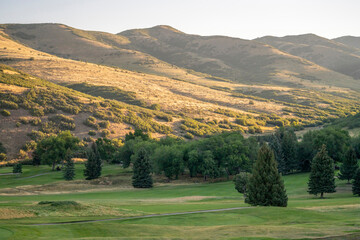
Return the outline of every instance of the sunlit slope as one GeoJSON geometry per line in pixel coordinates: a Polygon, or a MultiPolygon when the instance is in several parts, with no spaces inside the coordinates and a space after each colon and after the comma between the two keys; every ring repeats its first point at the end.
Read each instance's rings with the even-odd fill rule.
{"type": "Polygon", "coordinates": [[[184,79],[189,79],[196,80],[199,74],[191,73],[186,70],[160,60],[148,54],[128,48],[130,41],[125,37],[103,32],[90,31],[86,31],[59,24],[12,24],[8,25],[0,25],[4,32],[13,39],[34,49],[65,58],[90,62],[103,65],[120,67],[124,69],[159,75],[184,79]]]}
{"type": "MultiPolygon", "coordinates": [[[[280,37],[273,37],[269,36],[256,39],[257,41],[266,43],[293,55],[298,56],[330,69],[337,72],[347,75],[356,79],[360,79],[360,62],[359,49],[353,46],[341,43],[341,39],[337,41],[330,40],[313,34],[306,34],[304,35],[299,35],[280,37]]],[[[342,81],[347,81],[346,79],[342,79],[342,81]]]]}
{"type": "MultiPolygon", "coordinates": [[[[306,88],[287,87],[274,85],[232,83],[225,80],[209,76],[191,76],[187,79],[173,77],[173,78],[151,74],[136,72],[118,68],[62,58],[32,49],[12,40],[3,33],[0,37],[0,47],[1,62],[47,80],[64,85],[77,84],[85,84],[114,87],[122,91],[130,91],[134,93],[137,101],[142,101],[147,107],[157,103],[162,110],[179,114],[184,117],[196,118],[207,124],[213,120],[218,120],[220,125],[226,129],[232,130],[231,125],[220,123],[226,119],[232,124],[238,118],[253,116],[258,119],[255,127],[260,124],[264,130],[271,130],[280,118],[289,120],[283,124],[290,124],[294,121],[299,121],[305,125],[319,124],[328,118],[335,118],[358,112],[359,94],[351,89],[322,85],[318,82],[305,80],[301,83],[310,85],[306,88]]],[[[245,130],[254,125],[254,123],[243,124],[245,130]]],[[[285,79],[297,79],[288,77],[284,75],[285,79]]],[[[173,123],[175,128],[181,125],[173,123]]]]}

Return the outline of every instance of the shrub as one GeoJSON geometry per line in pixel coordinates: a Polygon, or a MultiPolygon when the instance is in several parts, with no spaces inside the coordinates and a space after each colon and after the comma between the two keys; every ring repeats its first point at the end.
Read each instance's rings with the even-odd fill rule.
{"type": "Polygon", "coordinates": [[[22,173],[22,164],[20,163],[18,163],[14,165],[13,168],[13,173],[22,173]]]}
{"type": "Polygon", "coordinates": [[[5,110],[1,110],[1,112],[0,112],[2,116],[6,117],[11,115],[11,113],[9,111],[5,110]]]}
{"type": "Polygon", "coordinates": [[[98,125],[102,128],[109,128],[110,124],[111,123],[107,120],[108,121],[103,121],[99,122],[99,124],[98,125]]]}
{"type": "Polygon", "coordinates": [[[95,118],[91,116],[89,117],[84,121],[84,125],[88,126],[89,127],[93,128],[97,130],[100,128],[98,124],[95,122],[97,122],[96,118],[95,118]]]}
{"type": "Polygon", "coordinates": [[[0,153],[0,161],[6,161],[7,159],[7,155],[4,153],[0,153]]]}
{"type": "Polygon", "coordinates": [[[194,137],[194,135],[188,132],[187,132],[184,137],[188,139],[193,139],[194,137]]]}
{"type": "Polygon", "coordinates": [[[19,108],[18,104],[15,103],[10,101],[4,100],[0,100],[0,106],[1,108],[10,109],[17,109],[19,108]]]}
{"type": "Polygon", "coordinates": [[[110,131],[106,129],[104,130],[102,130],[101,135],[103,138],[107,138],[110,134],[110,131]]]}
{"type": "Polygon", "coordinates": [[[96,131],[92,130],[91,129],[88,133],[88,135],[93,136],[97,135],[96,134],[96,131]]]}

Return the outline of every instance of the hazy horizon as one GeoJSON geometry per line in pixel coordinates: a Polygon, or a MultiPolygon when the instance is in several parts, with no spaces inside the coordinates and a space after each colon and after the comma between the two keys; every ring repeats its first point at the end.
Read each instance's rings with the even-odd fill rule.
{"type": "Polygon", "coordinates": [[[158,25],[168,25],[186,33],[204,35],[222,35],[247,39],[252,39],[265,36],[280,36],[306,34],[310,33],[331,39],[342,36],[360,36],[360,30],[354,23],[360,21],[360,15],[356,12],[360,7],[360,2],[353,0],[342,1],[334,0],[326,1],[320,0],[315,2],[307,0],[299,2],[282,0],[270,1],[261,0],[257,1],[243,1],[225,0],[220,4],[214,0],[205,1],[199,0],[195,2],[190,0],[176,1],[169,1],[159,0],[151,1],[135,0],[131,2],[125,1],[106,0],[102,1],[96,0],[79,0],[75,1],[65,0],[56,0],[52,1],[40,0],[29,1],[23,0],[0,0],[0,23],[4,24],[17,23],[21,24],[36,23],[60,23],[79,29],[117,33],[130,29],[152,27],[158,25]]]}

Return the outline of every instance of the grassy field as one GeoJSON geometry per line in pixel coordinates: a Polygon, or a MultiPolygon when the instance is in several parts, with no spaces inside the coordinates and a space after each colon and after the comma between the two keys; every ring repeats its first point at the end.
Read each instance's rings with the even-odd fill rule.
{"type": "MultiPolygon", "coordinates": [[[[25,166],[22,176],[7,175],[0,176],[0,239],[291,239],[318,238],[334,236],[342,236],[337,239],[355,239],[360,237],[360,199],[351,195],[351,186],[344,181],[337,181],[337,192],[333,194],[326,194],[326,200],[308,195],[306,191],[308,174],[297,174],[284,177],[286,187],[289,198],[288,208],[266,207],[256,207],[229,211],[136,219],[60,225],[50,225],[36,226],[32,224],[97,219],[103,219],[163,213],[169,213],[248,206],[244,203],[242,195],[237,193],[231,181],[212,183],[192,183],[183,179],[169,183],[156,182],[154,189],[134,189],[122,181],[113,181],[120,178],[129,180],[131,173],[116,166],[104,166],[103,175],[109,175],[101,180],[85,185],[82,174],[83,165],[77,164],[77,180],[72,183],[61,181],[61,171],[30,178],[25,178],[50,171],[48,166],[37,167],[25,166]],[[60,201],[77,201],[79,206],[61,206],[39,205],[38,201],[60,201]],[[61,186],[72,186],[79,184],[84,188],[68,192],[62,192],[61,186]],[[9,194],[5,190],[14,187],[21,188],[28,187],[29,191],[9,194]],[[49,186],[58,186],[58,191],[30,191],[36,187],[50,190],[49,186]],[[112,183],[107,186],[106,180],[112,183]]],[[[10,168],[1,168],[0,173],[12,172],[10,168]]]]}

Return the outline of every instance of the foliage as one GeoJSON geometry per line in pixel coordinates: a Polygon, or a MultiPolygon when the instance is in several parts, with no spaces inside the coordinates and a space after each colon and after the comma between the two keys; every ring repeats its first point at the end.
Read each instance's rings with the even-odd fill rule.
{"type": "Polygon", "coordinates": [[[334,165],[333,160],[327,153],[326,147],[324,144],[314,158],[311,165],[311,171],[309,180],[308,185],[308,193],[316,195],[320,193],[322,199],[324,193],[331,193],[335,192],[335,186],[334,165]]]}
{"type": "Polygon", "coordinates": [[[22,164],[20,163],[16,163],[18,164],[14,164],[13,169],[13,173],[22,173],[22,164]]]}
{"type": "Polygon", "coordinates": [[[356,153],[354,149],[352,148],[350,148],[347,152],[343,162],[340,168],[339,179],[343,180],[347,180],[349,184],[351,178],[352,180],[356,172],[359,167],[358,165],[358,161],[356,157],[356,153]]]}
{"type": "Polygon", "coordinates": [[[4,153],[0,153],[0,161],[6,161],[7,159],[7,155],[4,153]]]}
{"type": "Polygon", "coordinates": [[[184,169],[182,158],[183,160],[182,151],[175,145],[170,146],[162,145],[164,146],[159,146],[154,152],[154,153],[151,157],[151,159],[155,166],[155,172],[159,174],[159,173],[164,172],[165,176],[170,180],[171,179],[175,176],[176,180],[177,179],[179,174],[183,171],[183,167],[184,169]]]}
{"type": "Polygon", "coordinates": [[[235,189],[240,193],[244,194],[245,199],[246,198],[247,190],[247,186],[249,182],[249,180],[251,176],[251,174],[246,172],[242,172],[238,174],[237,174],[234,179],[235,189]]]}
{"type": "Polygon", "coordinates": [[[278,171],[274,157],[273,151],[265,143],[259,150],[258,158],[255,163],[253,169],[251,177],[249,179],[247,190],[247,195],[246,202],[252,205],[269,206],[277,206],[286,207],[288,199],[282,178],[278,171]]]}
{"type": "Polygon", "coordinates": [[[99,178],[101,175],[102,168],[102,164],[100,156],[96,143],[91,144],[91,148],[88,152],[88,159],[86,163],[85,164],[84,175],[86,178],[86,180],[90,180],[99,178]]]}
{"type": "Polygon", "coordinates": [[[133,172],[132,183],[133,187],[138,188],[150,188],[153,186],[153,182],[150,171],[151,167],[149,157],[145,149],[141,148],[140,150],[139,148],[139,153],[134,161],[133,168],[133,172]]]}
{"type": "Polygon", "coordinates": [[[354,180],[352,184],[352,191],[354,195],[356,195],[360,196],[360,168],[358,168],[354,176],[354,180]]]}
{"type": "Polygon", "coordinates": [[[68,149],[66,155],[65,165],[64,172],[63,176],[65,180],[73,180],[75,176],[75,169],[74,162],[71,158],[71,153],[70,149],[68,149]]]}
{"type": "Polygon", "coordinates": [[[10,111],[6,110],[4,110],[4,109],[0,111],[0,114],[5,117],[10,116],[11,115],[10,111]]]}
{"type": "Polygon", "coordinates": [[[52,165],[52,170],[54,170],[56,164],[58,164],[65,159],[67,149],[74,150],[76,149],[79,142],[79,139],[71,134],[70,131],[64,131],[57,135],[53,135],[45,138],[38,143],[34,154],[40,159],[41,163],[46,164],[52,165]]]}
{"type": "Polygon", "coordinates": [[[99,130],[100,128],[100,127],[97,123],[97,122],[96,118],[95,118],[91,116],[89,117],[84,121],[84,125],[94,128],[94,129],[99,130]]]}

